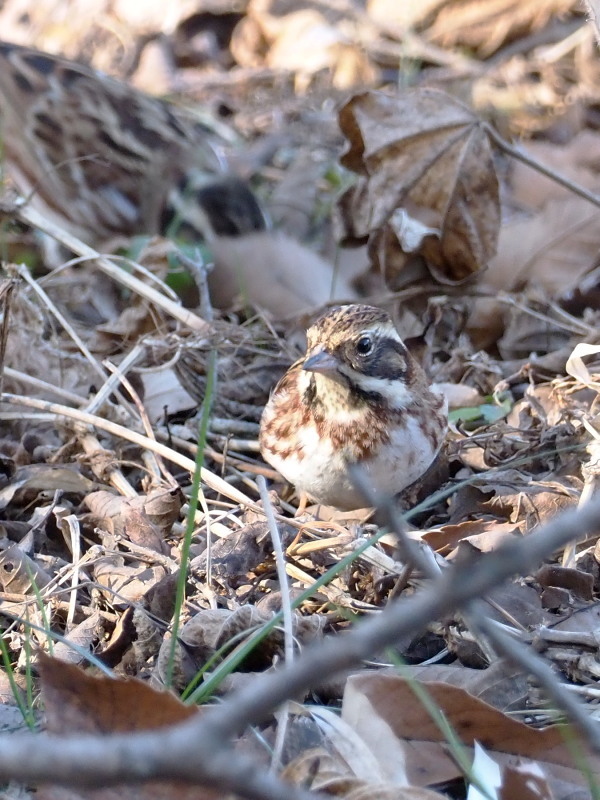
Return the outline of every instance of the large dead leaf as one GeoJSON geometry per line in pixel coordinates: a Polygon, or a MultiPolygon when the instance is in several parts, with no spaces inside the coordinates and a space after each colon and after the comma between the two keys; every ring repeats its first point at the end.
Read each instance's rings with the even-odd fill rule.
{"type": "Polygon", "coordinates": [[[516,537],[520,534],[518,527],[511,523],[503,523],[488,519],[482,519],[470,520],[466,519],[457,524],[447,524],[431,530],[424,533],[422,538],[434,549],[443,555],[447,555],[462,541],[468,541],[482,552],[491,552],[510,537],[516,537]]]}
{"type": "MultiPolygon", "coordinates": [[[[253,605],[244,605],[231,612],[225,609],[203,609],[184,624],[180,631],[174,655],[173,686],[183,689],[195,676],[199,669],[205,665],[206,661],[222,648],[231,647],[245,634],[249,636],[258,627],[270,621],[272,614],[253,605]]],[[[273,630],[246,656],[240,670],[245,672],[260,671],[271,666],[274,660],[282,656],[284,643],[283,631],[278,627],[273,630]]],[[[320,615],[315,613],[305,617],[294,613],[293,622],[294,639],[300,644],[305,645],[321,636],[325,621],[320,615]]],[[[171,645],[169,639],[163,639],[157,661],[157,674],[160,680],[164,679],[167,664],[171,657],[171,645]]]]}
{"type": "Polygon", "coordinates": [[[12,477],[11,482],[0,490],[0,509],[4,509],[10,503],[16,505],[26,504],[36,500],[40,492],[45,492],[49,493],[58,490],[67,494],[81,495],[86,494],[96,488],[97,485],[82,475],[76,465],[56,464],[30,464],[18,468],[12,477]]]}
{"type": "MultiPolygon", "coordinates": [[[[409,682],[396,675],[362,675],[349,677],[343,703],[343,718],[357,730],[366,741],[377,742],[375,753],[383,762],[392,781],[398,763],[405,765],[411,783],[426,786],[459,777],[460,771],[448,753],[447,742],[414,693],[409,682]]],[[[585,778],[574,763],[559,727],[537,730],[509,717],[459,688],[441,683],[427,683],[426,689],[433,702],[442,712],[465,746],[472,747],[477,740],[498,763],[516,765],[521,757],[538,761],[553,783],[570,784],[571,788],[587,786],[585,778]]],[[[592,773],[600,775],[600,760],[588,751],[582,741],[577,745],[592,773]]],[[[566,796],[563,791],[556,796],[566,796]]]]}
{"type": "Polygon", "coordinates": [[[48,584],[51,577],[41,565],[27,555],[17,544],[13,543],[0,552],[0,586],[3,591],[18,594],[26,594],[38,591],[48,584]]]}
{"type": "MultiPolygon", "coordinates": [[[[423,683],[442,683],[462,688],[471,695],[502,711],[520,710],[527,707],[528,691],[528,679],[521,669],[513,666],[503,659],[498,659],[485,669],[471,669],[456,662],[452,664],[422,664],[404,667],[404,674],[423,683]]],[[[379,674],[390,674],[397,678],[395,667],[387,670],[382,670],[379,674]]]]}
{"type": "Polygon", "coordinates": [[[342,797],[346,800],[369,800],[374,797],[380,800],[438,800],[445,796],[421,787],[408,785],[406,781],[394,783],[386,781],[379,760],[373,754],[369,745],[360,734],[330,710],[322,707],[307,707],[297,716],[291,718],[292,725],[305,721],[304,739],[308,740],[308,730],[312,733],[311,739],[321,738],[321,745],[305,749],[284,768],[282,777],[296,785],[301,785],[313,792],[319,792],[327,796],[342,797]],[[313,728],[316,724],[319,734],[318,738],[313,728]]]}
{"type": "Polygon", "coordinates": [[[138,679],[116,679],[104,677],[94,677],[77,667],[50,657],[41,652],[37,655],[48,730],[56,734],[71,735],[77,732],[105,734],[151,730],[176,724],[197,713],[196,708],[183,705],[172,693],[158,691],[138,679]]]}
{"type": "Polygon", "coordinates": [[[364,177],[362,182],[348,191],[341,201],[343,228],[356,240],[368,238],[372,257],[390,280],[407,262],[398,254],[423,256],[438,279],[448,282],[460,281],[484,267],[495,253],[500,221],[498,186],[489,140],[480,119],[465,106],[443,92],[430,89],[421,89],[390,96],[375,91],[358,94],[342,107],[339,116],[340,126],[350,145],[342,160],[343,165],[364,177]]]}
{"type": "MultiPolygon", "coordinates": [[[[176,724],[197,713],[197,709],[183,705],[176,697],[168,692],[159,692],[137,679],[93,678],[79,668],[51,658],[40,652],[39,665],[48,730],[57,735],[90,734],[104,734],[148,731],[176,724]]],[[[168,797],[172,800],[217,800],[224,795],[207,789],[173,782],[148,782],[140,785],[119,786],[103,789],[86,789],[70,790],[63,787],[46,787],[35,795],[43,800],[118,800],[126,796],[130,800],[157,800],[168,797]]]]}

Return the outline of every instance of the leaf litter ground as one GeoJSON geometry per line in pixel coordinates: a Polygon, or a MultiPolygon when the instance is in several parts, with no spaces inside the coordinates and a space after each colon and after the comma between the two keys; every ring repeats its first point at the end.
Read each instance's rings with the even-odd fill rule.
{"type": "MultiPolygon", "coordinates": [[[[293,615],[294,646],[301,648],[327,634],[343,635],[353,620],[374,614],[392,598],[413,595],[427,580],[409,566],[390,532],[311,594],[310,586],[379,530],[368,512],[343,514],[312,506],[296,517],[297,499],[257,454],[258,419],[270,388],[302,350],[305,325],[331,296],[385,305],[434,381],[445,388],[452,408],[445,498],[425,487],[430,501],[413,522],[411,536],[430,545],[442,566],[527,535],[561,510],[585,501],[594,491],[595,471],[598,210],[591,202],[500,149],[488,126],[495,123],[503,136],[536,134],[524,147],[532,158],[591,192],[597,188],[597,63],[591,29],[569,3],[555,3],[547,19],[534,12],[534,4],[498,4],[498,18],[463,24],[471,6],[438,3],[431,19],[411,18],[412,54],[376,1],[366,14],[322,8],[300,17],[251,1],[239,17],[220,72],[180,70],[189,95],[228,110],[237,160],[270,210],[279,233],[244,246],[244,293],[236,273],[228,290],[224,269],[239,262],[239,242],[216,242],[212,302],[183,320],[147,297],[145,277],[130,285],[88,262],[47,271],[27,211],[5,203],[7,281],[3,287],[5,334],[2,428],[2,550],[0,556],[1,606],[8,671],[2,689],[5,727],[15,726],[15,681],[27,719],[37,719],[37,649],[51,649],[64,668],[44,659],[39,667],[48,729],[58,733],[149,729],[190,713],[187,705],[170,714],[171,695],[146,700],[145,686],[84,676],[74,669],[94,656],[94,674],[108,669],[196,699],[223,662],[281,609],[282,597],[271,534],[259,501],[258,476],[269,479],[294,600],[304,595],[293,615]],[[197,406],[206,396],[212,353],[216,353],[216,378],[183,607],[175,646],[170,635],[198,430],[197,406]],[[410,92],[397,92],[384,75],[400,55],[424,66],[410,92]],[[316,23],[329,26],[333,43],[313,62],[299,54],[316,23]],[[344,26],[350,19],[371,44],[358,48],[344,26]],[[104,699],[104,685],[130,699],[104,699]],[[309,243],[321,256],[300,248],[289,236],[309,243]],[[573,351],[582,342],[590,345],[582,358],[573,351]],[[514,112],[503,111],[508,91],[514,112]]],[[[310,706],[292,708],[282,760],[288,780],[333,794],[405,797],[452,796],[463,772],[442,753],[446,742],[414,696],[413,677],[422,682],[468,748],[478,739],[521,788],[525,778],[512,775],[517,755],[543,765],[544,796],[567,797],[583,782],[555,728],[544,727],[561,716],[533,681],[498,656],[463,615],[449,613],[417,637],[396,642],[394,653],[372,653],[371,670],[313,687],[310,706]],[[385,757],[368,746],[369,741],[386,741],[385,757]],[[341,720],[317,706],[342,707],[341,720]],[[399,656],[410,666],[386,670],[399,656]]],[[[596,634],[600,554],[593,538],[488,594],[485,610],[548,660],[596,719],[598,661],[596,634]]],[[[192,308],[199,294],[173,244],[156,240],[111,243],[143,264],[155,281],[174,285],[192,308]]],[[[285,658],[285,634],[279,624],[210,687],[214,694],[230,692],[285,658]]],[[[92,58],[114,63],[113,43],[98,39],[92,58]]],[[[241,744],[268,764],[267,752],[245,737],[241,744]]],[[[173,44],[182,64],[183,16],[173,44]]],[[[183,788],[170,786],[170,797],[188,796],[183,788]]],[[[261,732],[271,742],[275,735],[271,724],[261,732]]],[[[33,45],[45,48],[43,31],[33,45]]]]}

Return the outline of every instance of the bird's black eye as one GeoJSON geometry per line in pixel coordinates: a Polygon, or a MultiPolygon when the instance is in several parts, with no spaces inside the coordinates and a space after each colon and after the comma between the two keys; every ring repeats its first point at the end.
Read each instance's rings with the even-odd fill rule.
{"type": "Polygon", "coordinates": [[[356,344],[356,350],[359,355],[363,356],[367,356],[372,352],[373,346],[373,342],[371,336],[364,335],[359,338],[356,344]]]}

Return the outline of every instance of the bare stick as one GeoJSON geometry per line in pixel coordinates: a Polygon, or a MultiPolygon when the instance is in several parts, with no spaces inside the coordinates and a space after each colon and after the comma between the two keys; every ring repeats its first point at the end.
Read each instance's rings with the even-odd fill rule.
{"type": "MultiPolygon", "coordinates": [[[[271,501],[268,492],[266,481],[263,476],[258,476],[257,481],[261,499],[265,511],[265,515],[272,539],[280,588],[282,613],[284,624],[284,645],[285,663],[290,664],[294,657],[293,616],[289,583],[286,568],[285,556],[271,501]]],[[[286,702],[280,711],[271,764],[271,770],[281,766],[281,755],[283,751],[289,716],[289,706],[286,702]]]]}
{"type": "Polygon", "coordinates": [[[527,154],[519,148],[513,146],[503,139],[491,125],[484,124],[484,128],[487,134],[499,148],[508,154],[524,163],[531,168],[537,171],[579,196],[587,200],[596,206],[600,208],[600,197],[564,176],[543,164],[527,154]]]}
{"type": "Polygon", "coordinates": [[[263,720],[288,699],[293,698],[341,671],[355,667],[363,660],[403,636],[416,634],[430,621],[445,614],[451,609],[461,609],[512,575],[526,573],[567,543],[572,537],[596,530],[600,511],[600,499],[594,499],[579,510],[565,512],[522,540],[508,542],[492,554],[468,560],[449,569],[424,592],[389,605],[380,615],[360,625],[347,635],[328,638],[307,650],[293,663],[274,673],[263,675],[230,696],[221,704],[175,727],[152,732],[110,736],[85,736],[81,734],[59,737],[26,734],[0,737],[0,778],[96,786],[153,779],[178,779],[234,791],[245,797],[265,799],[285,796],[291,799],[300,797],[299,790],[283,790],[280,782],[270,776],[273,782],[269,784],[260,766],[233,752],[230,746],[231,737],[250,724],[263,720]]]}
{"type": "Polygon", "coordinates": [[[155,289],[145,284],[124,270],[114,265],[108,257],[104,256],[46,218],[32,207],[24,202],[8,210],[25,223],[47,234],[75,253],[86,258],[94,259],[99,269],[114,280],[135,292],[200,334],[209,335],[213,332],[213,327],[195,314],[155,289]]]}
{"type": "MultiPolygon", "coordinates": [[[[159,442],[111,421],[88,413],[82,410],[33,398],[4,393],[0,397],[1,402],[35,408],[53,414],[56,418],[65,417],[85,425],[89,425],[142,447],[160,455],[192,473],[195,468],[195,462],[159,442]]],[[[204,467],[201,473],[201,478],[211,489],[224,495],[237,503],[254,508],[258,508],[254,502],[240,491],[204,467]]]]}

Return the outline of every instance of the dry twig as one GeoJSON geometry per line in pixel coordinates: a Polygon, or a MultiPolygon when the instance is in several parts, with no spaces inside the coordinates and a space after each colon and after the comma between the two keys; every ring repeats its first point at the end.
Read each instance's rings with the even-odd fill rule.
{"type": "Polygon", "coordinates": [[[230,739],[248,725],[262,721],[284,702],[343,670],[355,667],[363,660],[403,636],[416,634],[430,621],[454,609],[461,609],[511,576],[526,572],[564,546],[573,536],[595,531],[600,510],[600,499],[595,499],[582,508],[561,514],[522,540],[509,542],[487,557],[467,560],[446,571],[428,589],[413,597],[392,604],[378,616],[359,626],[346,636],[330,638],[307,650],[300,658],[275,673],[263,675],[226,699],[222,704],[169,730],[113,736],[83,736],[55,737],[27,734],[0,738],[0,776],[4,779],[59,782],[74,785],[108,785],[127,781],[138,782],[156,778],[176,779],[205,784],[252,798],[306,798],[305,792],[283,786],[275,777],[266,775],[250,760],[232,752],[230,739]]]}

